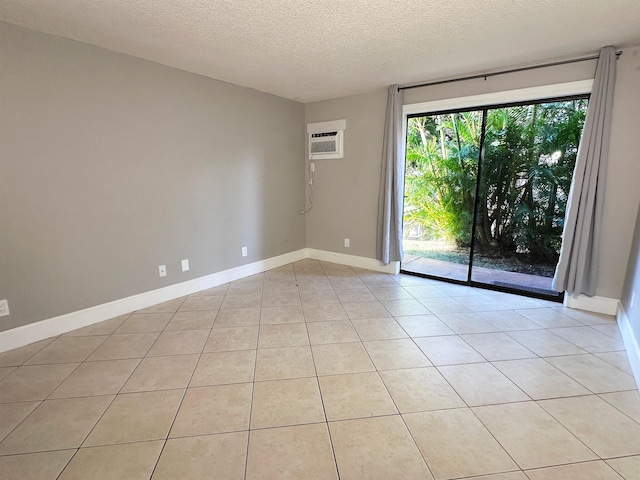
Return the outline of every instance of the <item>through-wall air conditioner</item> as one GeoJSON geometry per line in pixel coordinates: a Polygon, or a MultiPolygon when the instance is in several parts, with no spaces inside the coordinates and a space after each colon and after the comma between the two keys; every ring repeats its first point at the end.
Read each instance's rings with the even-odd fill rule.
{"type": "Polygon", "coordinates": [[[344,132],[346,129],[346,120],[341,120],[313,123],[307,124],[307,132],[309,139],[309,159],[337,159],[344,158],[344,150],[343,146],[344,132]]]}

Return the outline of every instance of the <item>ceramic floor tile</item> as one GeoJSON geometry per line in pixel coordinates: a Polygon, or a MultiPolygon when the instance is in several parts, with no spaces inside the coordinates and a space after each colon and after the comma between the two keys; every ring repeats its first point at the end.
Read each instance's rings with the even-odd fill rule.
{"type": "Polygon", "coordinates": [[[590,394],[588,390],[571,378],[550,364],[544,359],[536,359],[516,360],[499,362],[495,362],[494,365],[499,370],[534,400],[590,394]]]}
{"type": "Polygon", "coordinates": [[[557,311],[571,318],[576,320],[585,325],[612,325],[616,323],[615,317],[607,315],[561,306],[553,308],[557,311]]]}
{"type": "Polygon", "coordinates": [[[337,277],[330,277],[329,281],[336,292],[337,291],[347,289],[365,288],[366,286],[359,278],[355,277],[343,277],[345,278],[337,277]]]}
{"type": "Polygon", "coordinates": [[[319,381],[328,422],[329,421],[397,414],[398,412],[378,373],[374,372],[328,376],[320,377],[319,381]]]}
{"type": "Polygon", "coordinates": [[[428,286],[408,286],[404,288],[410,295],[417,299],[433,298],[437,298],[448,297],[448,295],[439,288],[435,286],[428,286]]]}
{"type": "Polygon", "coordinates": [[[17,368],[18,367],[0,367],[0,380],[1,380],[7,376],[17,368]]]}
{"type": "Polygon", "coordinates": [[[484,362],[487,360],[482,356],[457,335],[451,335],[447,336],[440,336],[416,338],[413,340],[433,364],[437,366],[444,365],[462,364],[478,362],[484,362]]]}
{"type": "Polygon", "coordinates": [[[509,336],[539,356],[551,356],[570,355],[586,353],[584,350],[560,337],[552,332],[547,330],[529,330],[525,331],[515,331],[507,333],[509,336]]]}
{"type": "Polygon", "coordinates": [[[589,462],[530,470],[526,472],[530,480],[562,480],[569,479],[592,480],[620,480],[620,476],[610,467],[602,461],[589,462]]]}
{"type": "Polygon", "coordinates": [[[98,396],[94,397],[48,400],[42,403],[11,433],[0,444],[0,455],[67,449],[79,447],[87,435],[98,421],[113,399],[113,396],[98,396]]]}
{"type": "Polygon", "coordinates": [[[469,406],[487,405],[501,403],[526,401],[530,398],[490,363],[478,363],[476,364],[456,365],[439,367],[439,371],[469,406]]]}
{"type": "Polygon", "coordinates": [[[297,290],[293,291],[265,291],[262,298],[262,307],[289,306],[297,306],[301,305],[300,295],[297,290]]]}
{"type": "Polygon", "coordinates": [[[104,480],[117,480],[125,478],[129,480],[148,480],[153,471],[163,446],[162,440],[152,442],[146,442],[85,448],[81,448],[75,455],[58,480],[80,480],[90,478],[104,480]]]}
{"type": "Polygon", "coordinates": [[[180,298],[176,299],[165,302],[140,310],[139,310],[134,313],[175,313],[181,305],[185,300],[185,296],[180,298]]]}
{"type": "Polygon", "coordinates": [[[535,354],[520,344],[504,333],[485,333],[481,334],[477,334],[461,335],[461,338],[468,343],[477,351],[489,361],[512,360],[538,357],[535,354]]]}
{"type": "Polygon", "coordinates": [[[505,451],[471,411],[467,408],[418,413],[414,413],[403,415],[405,421],[423,455],[436,479],[445,479],[505,472],[516,470],[517,466],[505,451]]]}
{"type": "Polygon", "coordinates": [[[309,346],[298,346],[296,347],[289,347],[258,350],[256,360],[255,381],[262,381],[295,378],[312,377],[316,375],[313,358],[309,346]]]}
{"type": "Polygon", "coordinates": [[[327,375],[367,372],[375,370],[374,366],[362,344],[359,342],[355,343],[348,343],[324,345],[312,345],[313,357],[318,376],[327,375]]]}
{"type": "Polygon", "coordinates": [[[640,453],[640,425],[597,396],[591,395],[582,397],[574,397],[540,401],[540,405],[575,435],[592,450],[602,458],[608,458],[629,455],[635,455],[640,453]]]}
{"type": "Polygon", "coordinates": [[[41,403],[39,402],[22,402],[20,403],[16,403],[0,404],[0,443],[8,435],[41,403]]]}
{"type": "Polygon", "coordinates": [[[317,380],[313,378],[301,378],[299,379],[281,380],[255,383],[252,402],[251,423],[251,429],[312,423],[325,422],[325,416],[317,380]]]}
{"type": "MultiPolygon", "coordinates": [[[[387,318],[392,316],[390,314],[380,302],[376,301],[372,301],[370,302],[358,302],[343,304],[344,309],[351,320],[377,318],[387,318]]],[[[422,313],[429,313],[428,311],[422,313]]]]}
{"type": "Polygon", "coordinates": [[[411,294],[403,288],[396,285],[397,286],[381,287],[371,287],[370,289],[377,299],[381,301],[386,300],[395,300],[410,299],[414,297],[411,294]]]}
{"type": "Polygon", "coordinates": [[[3,480],[52,480],[57,479],[60,473],[77,450],[63,450],[59,451],[38,453],[0,457],[0,470],[3,480]]]}
{"type": "Polygon", "coordinates": [[[191,386],[202,386],[226,384],[251,382],[254,380],[254,376],[256,361],[256,350],[241,350],[243,351],[219,352],[202,354],[199,362],[191,380],[191,386]]]}
{"type": "Polygon", "coordinates": [[[154,333],[126,334],[120,335],[112,335],[100,345],[88,359],[89,361],[140,358],[144,357],[158,337],[160,333],[156,332],[154,333]]]}
{"type": "Polygon", "coordinates": [[[590,327],[613,338],[619,340],[623,340],[617,321],[615,324],[593,325],[590,327]]]}
{"type": "Polygon", "coordinates": [[[352,320],[352,323],[362,341],[379,340],[407,338],[407,334],[393,318],[385,318],[381,319],[352,320]]]}
{"type": "Polygon", "coordinates": [[[66,333],[65,336],[80,336],[103,335],[109,335],[115,332],[130,315],[130,313],[117,317],[80,328],[66,333]]]}
{"type": "Polygon", "coordinates": [[[163,332],[158,338],[147,354],[147,356],[186,355],[187,354],[197,354],[201,353],[205,344],[209,334],[209,330],[187,330],[185,331],[177,331],[163,332]]]}
{"type": "Polygon", "coordinates": [[[419,299],[420,303],[424,305],[432,314],[442,314],[465,313],[472,313],[472,310],[458,302],[454,299],[448,296],[436,298],[423,298],[419,299]]]}
{"type": "Polygon", "coordinates": [[[210,480],[213,471],[218,478],[228,480],[244,480],[244,476],[248,438],[248,432],[231,433],[171,439],[167,441],[153,476],[153,480],[172,480],[176,479],[193,480],[210,480]]]}
{"type": "Polygon", "coordinates": [[[455,333],[434,315],[416,315],[418,316],[396,317],[396,320],[409,336],[414,337],[453,335],[455,333]]]}
{"type": "Polygon", "coordinates": [[[215,352],[257,349],[257,344],[259,327],[257,325],[248,327],[236,327],[212,329],[204,348],[204,352],[215,352]]]}
{"type": "Polygon", "coordinates": [[[479,312],[480,316],[494,326],[499,330],[504,332],[509,331],[529,330],[542,328],[540,325],[528,319],[517,312],[510,310],[505,311],[499,311],[479,312]]]}
{"type": "Polygon", "coordinates": [[[420,349],[416,345],[411,339],[399,339],[397,340],[387,340],[364,342],[365,347],[375,366],[379,370],[392,370],[404,368],[416,368],[420,367],[431,366],[430,362],[420,349]]]}
{"type": "Polygon", "coordinates": [[[149,357],[143,359],[122,389],[122,393],[138,392],[158,390],[164,390],[186,388],[193,373],[199,358],[199,355],[177,355],[179,356],[149,357]]]}
{"type": "Polygon", "coordinates": [[[592,328],[587,326],[575,327],[551,329],[552,332],[565,339],[592,353],[602,352],[619,351],[624,350],[624,343],[592,328]]]}
{"type": "Polygon", "coordinates": [[[25,365],[52,364],[71,363],[82,362],[102,344],[108,338],[106,336],[67,337],[61,336],[48,345],[38,353],[25,362],[25,365]]]}
{"type": "Polygon", "coordinates": [[[227,293],[219,309],[234,309],[257,308],[262,307],[262,293],[261,291],[257,293],[249,293],[235,294],[227,293]]]}
{"type": "Polygon", "coordinates": [[[319,480],[337,480],[337,473],[333,457],[332,449],[326,424],[313,424],[257,430],[250,431],[247,464],[246,480],[298,480],[302,478],[311,478],[319,480]]]}
{"type": "Polygon", "coordinates": [[[474,408],[474,412],[522,469],[529,469],[597,459],[596,455],[535,402],[522,402],[474,408]]]}
{"type": "Polygon", "coordinates": [[[304,322],[304,317],[302,307],[299,305],[295,305],[291,306],[283,306],[263,307],[261,311],[260,324],[263,325],[276,324],[297,323],[304,322]]]}
{"type": "Polygon", "coordinates": [[[349,319],[346,312],[341,304],[321,304],[317,305],[303,305],[304,316],[306,322],[337,321],[349,319]]]}
{"type": "Polygon", "coordinates": [[[618,352],[614,352],[596,353],[595,356],[603,360],[611,365],[628,374],[633,376],[633,372],[630,364],[628,355],[626,351],[622,351],[618,352]]]}
{"type": "Polygon", "coordinates": [[[190,330],[202,330],[211,329],[215,320],[217,314],[217,310],[193,311],[183,311],[181,310],[176,313],[167,325],[165,329],[167,331],[190,330]]]}
{"type": "Polygon", "coordinates": [[[436,369],[432,367],[425,368],[394,370],[379,372],[389,391],[400,413],[406,413],[464,407],[464,402],[436,369]]]}
{"type": "Polygon", "coordinates": [[[384,300],[380,303],[394,316],[402,316],[423,315],[429,314],[433,313],[417,300],[413,299],[405,299],[401,300],[384,300]]]}
{"type": "Polygon", "coordinates": [[[599,395],[601,398],[611,405],[612,405],[625,414],[640,424],[640,395],[638,390],[632,390],[630,391],[618,392],[599,395]]]}
{"type": "Polygon", "coordinates": [[[117,394],[123,386],[140,362],[140,359],[124,359],[122,360],[115,360],[91,362],[82,363],[48,398],[63,398],[117,394]]]}
{"type": "Polygon", "coordinates": [[[261,325],[259,330],[258,349],[268,348],[287,347],[305,345],[309,345],[309,339],[305,323],[297,323],[291,324],[261,325]]]}
{"type": "Polygon", "coordinates": [[[547,328],[573,327],[582,326],[581,323],[563,314],[552,308],[540,308],[536,309],[527,309],[517,310],[518,313],[538,324],[542,327],[547,328]]]}
{"type": "Polygon", "coordinates": [[[307,329],[311,345],[341,343],[358,342],[359,338],[357,333],[350,321],[336,321],[334,322],[315,322],[307,323],[307,329]]]}
{"type": "Polygon", "coordinates": [[[640,456],[631,456],[620,458],[607,460],[607,463],[617,471],[621,475],[627,480],[640,480],[640,456]]]}
{"type": "Polygon", "coordinates": [[[222,306],[223,297],[217,296],[190,296],[183,302],[178,311],[184,312],[191,311],[212,311],[217,310],[222,306]]]}
{"type": "Polygon", "coordinates": [[[229,288],[229,284],[225,284],[204,290],[203,290],[194,294],[190,295],[190,297],[199,296],[217,296],[224,297],[227,292],[229,288]]]}
{"type": "Polygon", "coordinates": [[[438,318],[442,321],[457,334],[485,333],[496,332],[498,329],[486,321],[476,313],[449,313],[445,314],[437,314],[438,318]]]}
{"type": "Polygon", "coordinates": [[[184,390],[171,390],[123,394],[117,396],[84,443],[83,446],[93,446],[163,439],[167,436],[169,429],[184,395],[184,390]],[[154,408],[149,408],[151,404],[154,408]]]}
{"type": "Polygon", "coordinates": [[[259,324],[261,309],[257,307],[252,308],[239,308],[220,310],[217,315],[213,327],[214,329],[219,328],[233,327],[254,326],[259,324]]]}
{"type": "Polygon", "coordinates": [[[626,390],[632,390],[637,388],[633,377],[612,366],[600,359],[592,355],[571,355],[573,356],[551,357],[546,359],[556,367],[595,393],[603,393],[626,390]]]}
{"type": "Polygon", "coordinates": [[[370,302],[378,300],[376,296],[367,288],[357,288],[359,289],[343,290],[336,293],[341,303],[364,302],[370,302]]]}
{"type": "Polygon", "coordinates": [[[257,281],[253,282],[243,283],[234,282],[230,284],[228,289],[226,293],[233,295],[246,294],[253,294],[262,293],[264,286],[264,281],[257,281]]]}
{"type": "Polygon", "coordinates": [[[366,480],[371,479],[412,479],[421,480],[433,478],[404,423],[398,415],[391,416],[334,422],[329,423],[339,474],[342,479],[366,480]]]}
{"type": "Polygon", "coordinates": [[[154,332],[161,332],[167,326],[173,315],[173,313],[135,313],[128,317],[114,333],[117,334],[128,334],[154,332]]]}
{"type": "Polygon", "coordinates": [[[0,381],[0,403],[40,400],[44,399],[61,383],[74,371],[78,364],[54,364],[52,365],[45,365],[23,366],[16,369],[0,381]]]}
{"type": "Polygon", "coordinates": [[[489,311],[508,310],[513,307],[487,295],[477,295],[475,294],[470,296],[462,296],[456,297],[456,300],[474,312],[489,311]]]}
{"type": "Polygon", "coordinates": [[[517,471],[513,472],[500,474],[469,477],[469,480],[529,480],[525,474],[521,471],[517,471]]]}
{"type": "Polygon", "coordinates": [[[341,302],[333,290],[325,290],[323,291],[300,291],[300,294],[302,305],[307,306],[313,305],[328,304],[336,304],[341,302]]]}

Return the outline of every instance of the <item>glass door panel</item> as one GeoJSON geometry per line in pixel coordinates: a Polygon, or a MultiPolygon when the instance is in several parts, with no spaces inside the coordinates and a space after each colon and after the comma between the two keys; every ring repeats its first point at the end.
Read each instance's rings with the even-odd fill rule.
{"type": "Polygon", "coordinates": [[[550,288],[560,250],[566,205],[587,106],[588,99],[571,100],[487,109],[484,149],[480,172],[471,279],[474,282],[550,295],[558,295],[550,288]]]}
{"type": "Polygon", "coordinates": [[[482,127],[483,111],[479,110],[409,117],[407,127],[403,247],[406,254],[401,267],[404,271],[435,276],[452,280],[468,282],[475,198],[482,127]]]}

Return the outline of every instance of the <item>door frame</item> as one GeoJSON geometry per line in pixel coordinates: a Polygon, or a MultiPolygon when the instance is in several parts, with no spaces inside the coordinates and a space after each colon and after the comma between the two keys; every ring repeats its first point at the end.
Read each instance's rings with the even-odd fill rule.
{"type": "MultiPolygon", "coordinates": [[[[445,112],[465,111],[477,109],[483,109],[483,125],[482,138],[484,138],[484,126],[486,119],[486,111],[491,108],[507,107],[521,104],[587,95],[591,93],[593,79],[557,84],[477,95],[403,105],[402,129],[405,157],[402,161],[406,161],[406,141],[408,118],[420,115],[434,115],[445,112]]],[[[399,269],[401,273],[424,277],[455,284],[477,287],[501,292],[510,293],[562,303],[564,299],[564,291],[555,296],[532,290],[519,289],[484,283],[472,280],[471,275],[473,264],[473,239],[472,241],[468,269],[467,281],[450,279],[422,273],[405,271],[399,261],[399,269]]],[[[474,220],[471,231],[475,233],[478,201],[477,197],[480,181],[482,157],[482,145],[481,143],[474,209],[474,220]]],[[[402,180],[402,191],[404,187],[405,176],[402,180]]]]}

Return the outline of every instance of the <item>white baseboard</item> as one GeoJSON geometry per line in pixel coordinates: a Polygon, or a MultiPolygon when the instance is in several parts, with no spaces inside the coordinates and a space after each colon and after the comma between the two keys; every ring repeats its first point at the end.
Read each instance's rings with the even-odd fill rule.
{"type": "Polygon", "coordinates": [[[61,334],[144,308],[243,278],[307,258],[307,248],[201,277],[95,306],[1,332],[0,333],[0,352],[6,351],[61,334]]]}
{"type": "Polygon", "coordinates": [[[636,338],[631,327],[630,321],[623,306],[621,305],[618,312],[617,319],[618,327],[621,333],[635,379],[637,387],[640,387],[640,339],[636,338]]]}
{"type": "Polygon", "coordinates": [[[399,273],[399,262],[392,262],[386,265],[375,259],[339,253],[308,248],[307,249],[307,257],[313,259],[327,262],[340,264],[390,274],[395,274],[399,273]]]}
{"type": "Polygon", "coordinates": [[[617,313],[619,304],[619,300],[611,298],[594,296],[595,297],[590,297],[582,295],[575,297],[569,295],[565,295],[564,304],[566,307],[583,310],[591,312],[615,316],[617,313]]]}

